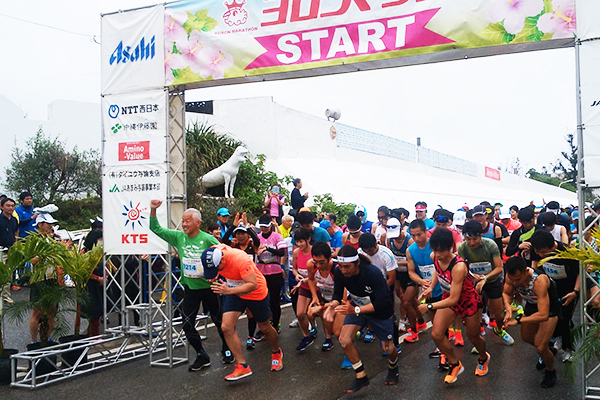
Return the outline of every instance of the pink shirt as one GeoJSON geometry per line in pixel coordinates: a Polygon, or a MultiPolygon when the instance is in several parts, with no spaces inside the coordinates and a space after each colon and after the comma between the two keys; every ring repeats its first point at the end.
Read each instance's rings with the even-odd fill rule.
{"type": "MultiPolygon", "coordinates": [[[[257,256],[258,261],[257,266],[260,272],[264,275],[269,275],[281,273],[282,269],[280,265],[280,257],[276,256],[266,249],[264,252],[257,256]]],[[[282,249],[287,249],[287,244],[279,233],[272,231],[268,238],[265,238],[262,233],[258,235],[261,244],[271,248],[282,249]]]]}

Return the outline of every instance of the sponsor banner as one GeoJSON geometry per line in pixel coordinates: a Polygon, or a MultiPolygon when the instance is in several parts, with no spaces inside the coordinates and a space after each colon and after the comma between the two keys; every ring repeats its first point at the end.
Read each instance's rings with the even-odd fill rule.
{"type": "Polygon", "coordinates": [[[178,85],[232,78],[271,74],[433,53],[456,49],[466,49],[574,38],[576,24],[574,0],[478,0],[474,1],[420,0],[271,0],[258,1],[238,0],[186,0],[167,4],[165,11],[164,32],[166,85],[178,85]]]}
{"type": "Polygon", "coordinates": [[[595,38],[600,38],[600,24],[597,22],[600,21],[600,3],[596,0],[576,0],[577,20],[577,37],[584,40],[595,38]]]}
{"type": "Polygon", "coordinates": [[[116,95],[107,95],[102,97],[102,106],[103,132],[105,140],[112,140],[121,141],[125,139],[136,139],[140,137],[156,136],[167,137],[167,93],[163,90],[152,90],[116,95]]]}
{"type": "Polygon", "coordinates": [[[163,137],[146,137],[135,140],[123,139],[123,141],[115,141],[117,140],[106,141],[104,147],[104,164],[108,166],[119,166],[155,163],[165,163],[166,159],[166,139],[163,137]]]}
{"type": "Polygon", "coordinates": [[[600,75],[598,72],[598,65],[600,65],[600,41],[587,41],[581,43],[580,50],[580,71],[582,122],[584,128],[583,132],[584,170],[585,183],[592,187],[600,187],[600,75]]]}
{"type": "Polygon", "coordinates": [[[164,73],[163,67],[164,55],[163,36],[164,8],[162,4],[157,6],[124,12],[102,15],[101,88],[102,94],[118,93],[135,90],[164,86],[164,73]]]}
{"type": "Polygon", "coordinates": [[[485,177],[499,181],[501,180],[501,175],[499,170],[489,167],[486,166],[485,169],[485,177]]]}
{"type": "Polygon", "coordinates": [[[162,164],[142,164],[133,166],[124,166],[104,167],[103,176],[103,215],[105,231],[111,233],[104,238],[104,250],[106,254],[114,255],[127,254],[163,254],[167,252],[167,244],[150,231],[149,227],[150,209],[150,200],[155,199],[163,200],[163,204],[157,211],[157,216],[162,226],[167,227],[167,204],[166,200],[168,180],[166,166],[162,164]]]}

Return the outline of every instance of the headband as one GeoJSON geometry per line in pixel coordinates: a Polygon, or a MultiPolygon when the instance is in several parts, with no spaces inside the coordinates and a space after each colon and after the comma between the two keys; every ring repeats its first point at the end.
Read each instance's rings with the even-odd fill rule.
{"type": "Polygon", "coordinates": [[[342,257],[338,255],[337,260],[338,262],[347,263],[351,263],[356,261],[359,260],[359,256],[357,255],[349,257],[342,257]]]}

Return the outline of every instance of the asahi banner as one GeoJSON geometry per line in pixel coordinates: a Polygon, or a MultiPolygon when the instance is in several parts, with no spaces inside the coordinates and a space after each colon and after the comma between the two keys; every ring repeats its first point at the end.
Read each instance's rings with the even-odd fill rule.
{"type": "Polygon", "coordinates": [[[574,38],[576,25],[575,0],[331,0],[269,0],[259,1],[237,0],[187,0],[166,5],[164,27],[166,85],[179,85],[223,79],[287,72],[440,52],[456,49],[466,49],[574,38]]]}
{"type": "MultiPolygon", "coordinates": [[[[125,254],[163,254],[167,252],[167,244],[154,235],[149,229],[150,207],[150,199],[166,199],[168,182],[166,164],[139,164],[134,166],[113,166],[104,168],[103,187],[103,214],[105,235],[104,240],[104,250],[106,254],[116,255],[125,254]]],[[[167,226],[166,207],[162,207],[157,210],[158,218],[162,226],[167,226]]]]}
{"type": "Polygon", "coordinates": [[[584,41],[580,46],[581,86],[581,102],[583,130],[584,172],[586,184],[592,187],[600,187],[600,75],[597,68],[600,64],[600,40],[584,41]]]}
{"type": "Polygon", "coordinates": [[[102,54],[101,58],[102,84],[101,90],[103,94],[109,94],[164,86],[164,71],[163,67],[164,55],[163,35],[164,9],[163,4],[157,6],[112,14],[102,15],[102,54]]]}

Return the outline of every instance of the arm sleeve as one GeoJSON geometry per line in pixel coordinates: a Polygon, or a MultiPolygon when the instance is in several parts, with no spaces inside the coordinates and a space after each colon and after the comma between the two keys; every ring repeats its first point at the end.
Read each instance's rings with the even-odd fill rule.
{"type": "Polygon", "coordinates": [[[257,248],[261,245],[260,240],[257,235],[253,228],[247,228],[247,231],[253,242],[254,247],[257,248]]]}
{"type": "Polygon", "coordinates": [[[157,217],[150,217],[150,230],[162,239],[168,243],[173,246],[177,246],[179,235],[184,233],[174,230],[172,230],[161,227],[158,221],[157,217]]]}
{"type": "Polygon", "coordinates": [[[221,239],[223,243],[230,246],[231,244],[232,237],[233,231],[236,228],[233,226],[231,226],[226,232],[222,239],[221,239]]]}
{"type": "Polygon", "coordinates": [[[498,238],[495,238],[494,240],[497,246],[501,256],[502,256],[503,252],[503,248],[502,237],[498,238]]]}
{"type": "Polygon", "coordinates": [[[506,255],[510,257],[511,256],[515,255],[518,251],[519,240],[520,234],[520,229],[516,229],[511,235],[506,251],[506,255]]]}
{"type": "Polygon", "coordinates": [[[342,275],[340,270],[336,267],[334,271],[334,292],[332,298],[332,300],[337,300],[340,304],[342,301],[344,292],[344,288],[342,280],[343,280],[343,275],[342,275]]]}

